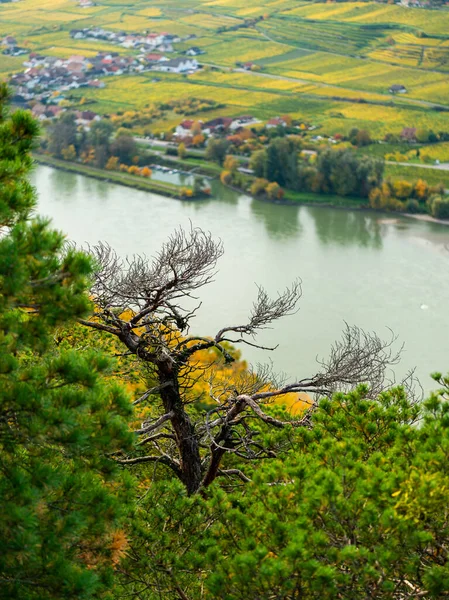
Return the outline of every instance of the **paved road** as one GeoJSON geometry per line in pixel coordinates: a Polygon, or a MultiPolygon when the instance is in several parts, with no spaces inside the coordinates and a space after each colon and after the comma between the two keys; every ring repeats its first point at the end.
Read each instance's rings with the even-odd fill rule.
{"type": "Polygon", "coordinates": [[[406,162],[384,161],[387,163],[386,164],[406,166],[407,167],[414,167],[431,169],[436,170],[449,171],[449,163],[442,163],[437,165],[435,164],[431,165],[427,164],[421,164],[406,162]]]}

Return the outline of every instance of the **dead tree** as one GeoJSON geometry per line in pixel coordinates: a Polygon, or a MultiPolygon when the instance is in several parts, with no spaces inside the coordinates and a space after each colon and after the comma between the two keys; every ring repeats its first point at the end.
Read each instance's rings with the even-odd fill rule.
{"type": "Polygon", "coordinates": [[[275,298],[270,298],[264,289],[260,288],[247,323],[222,327],[212,338],[189,335],[189,324],[196,310],[188,310],[182,305],[202,287],[212,281],[216,265],[223,252],[222,245],[200,229],[192,229],[188,232],[177,230],[152,260],[138,255],[125,260],[120,259],[111,248],[102,244],[90,249],[98,266],[91,292],[97,308],[89,320],[80,320],[83,325],[114,335],[139,362],[149,368],[157,383],[133,403],[138,404],[149,402],[159,411],[155,417],[146,421],[135,432],[139,439],[138,447],[143,451],[141,455],[116,457],[122,464],[157,463],[170,468],[183,483],[190,495],[209,485],[218,475],[248,479],[240,469],[223,469],[223,456],[230,454],[253,461],[274,454],[260,443],[254,423],[260,421],[273,428],[308,426],[314,405],[299,419],[280,420],[269,414],[265,406],[274,398],[290,393],[306,392],[312,398],[330,395],[339,390],[347,390],[363,382],[368,384],[374,397],[385,387],[387,367],[397,361],[398,355],[391,352],[391,341],[385,342],[354,327],[346,327],[342,340],[332,348],[329,359],[322,362],[320,371],[312,377],[300,379],[291,383],[278,383],[268,371],[250,372],[230,385],[210,384],[210,408],[202,417],[193,411],[186,399],[185,389],[189,384],[189,365],[199,351],[215,347],[226,361],[233,360],[225,344],[248,344],[262,348],[254,340],[257,333],[278,319],[295,312],[301,293],[300,281],[296,282],[275,298]]]}

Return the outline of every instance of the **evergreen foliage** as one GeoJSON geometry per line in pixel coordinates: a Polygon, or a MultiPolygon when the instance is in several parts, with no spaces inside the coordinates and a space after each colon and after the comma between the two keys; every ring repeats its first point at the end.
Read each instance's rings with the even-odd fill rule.
{"type": "Polygon", "coordinates": [[[107,455],[120,447],[130,447],[131,439],[125,419],[130,413],[130,403],[120,387],[105,383],[103,376],[110,371],[111,362],[95,350],[58,351],[53,341],[57,338],[57,327],[85,314],[91,307],[86,291],[93,264],[91,259],[82,253],[66,248],[63,235],[51,229],[46,220],[30,217],[35,204],[35,193],[27,178],[33,165],[30,152],[36,141],[39,129],[29,113],[17,111],[10,115],[7,109],[8,92],[5,86],[0,86],[0,378],[1,394],[0,417],[0,535],[2,542],[0,557],[0,597],[10,600],[37,600],[99,597],[110,585],[114,565],[118,560],[125,542],[121,528],[129,506],[129,482],[107,455]]]}
{"type": "Polygon", "coordinates": [[[322,401],[313,416],[311,427],[290,432],[288,451],[275,460],[265,462],[253,471],[249,484],[213,484],[203,496],[187,497],[178,483],[155,482],[143,500],[133,536],[132,559],[125,563],[123,574],[132,566],[140,575],[132,580],[126,576],[117,590],[118,598],[124,588],[143,600],[159,598],[219,598],[225,600],[256,598],[260,600],[331,600],[445,598],[449,592],[448,542],[449,474],[447,455],[449,448],[449,379],[436,375],[442,388],[421,406],[412,403],[401,388],[390,390],[372,401],[366,397],[366,387],[322,401]]]}

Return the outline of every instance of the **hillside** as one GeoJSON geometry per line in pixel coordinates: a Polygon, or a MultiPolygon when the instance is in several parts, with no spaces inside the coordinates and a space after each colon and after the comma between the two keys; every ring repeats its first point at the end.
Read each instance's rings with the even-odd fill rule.
{"type": "MultiPolygon", "coordinates": [[[[235,116],[248,112],[262,120],[284,113],[321,127],[325,133],[332,134],[355,127],[366,128],[376,137],[408,127],[426,128],[441,131],[449,130],[449,115],[443,111],[449,104],[449,10],[443,9],[410,8],[398,5],[363,2],[320,4],[290,0],[274,0],[262,3],[251,0],[170,0],[162,2],[134,1],[132,7],[120,0],[100,0],[93,5],[87,0],[22,0],[0,6],[0,37],[13,36],[21,48],[41,54],[66,58],[72,55],[95,56],[98,52],[117,51],[124,55],[138,54],[135,50],[97,39],[74,39],[72,30],[96,27],[112,32],[136,33],[149,32],[166,32],[179,38],[167,56],[172,60],[193,46],[203,53],[196,58],[205,67],[189,75],[178,73],[134,73],[108,80],[103,89],[83,89],[70,91],[69,102],[76,108],[81,101],[100,114],[140,109],[151,104],[192,97],[224,103],[227,108],[209,112],[210,118],[220,115],[235,116]],[[391,95],[390,87],[403,85],[407,93],[391,95]]],[[[3,55],[0,73],[5,77],[22,69],[23,57],[3,55]]],[[[179,123],[179,112],[172,112],[153,122],[153,130],[165,130],[179,123]]]]}

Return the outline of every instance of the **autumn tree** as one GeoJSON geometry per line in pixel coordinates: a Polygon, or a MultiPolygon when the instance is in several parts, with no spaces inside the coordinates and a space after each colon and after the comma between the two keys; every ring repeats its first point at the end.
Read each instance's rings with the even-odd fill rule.
{"type": "Polygon", "coordinates": [[[205,141],[205,136],[202,134],[200,133],[193,136],[192,142],[193,146],[198,147],[199,147],[203,146],[205,141]]]}
{"type": "Polygon", "coordinates": [[[54,155],[59,158],[63,157],[63,151],[71,146],[77,147],[77,128],[75,114],[70,112],[66,112],[61,115],[59,119],[52,124],[49,129],[49,151],[54,155]]]}
{"type": "Polygon", "coordinates": [[[181,142],[178,146],[177,151],[178,156],[182,159],[185,158],[187,152],[185,144],[181,142]]]}
{"type": "Polygon", "coordinates": [[[119,166],[119,158],[116,156],[111,156],[108,160],[105,166],[106,170],[118,170],[119,166]]]}
{"type": "Polygon", "coordinates": [[[123,163],[130,164],[132,160],[136,153],[137,147],[136,141],[134,140],[133,136],[128,133],[122,133],[114,139],[110,145],[110,150],[111,154],[118,157],[120,162],[123,163]]]}
{"type": "Polygon", "coordinates": [[[309,414],[297,418],[281,419],[270,414],[271,399],[294,393],[331,395],[340,388],[347,389],[361,382],[369,382],[371,394],[379,393],[385,382],[385,369],[395,359],[390,350],[390,344],[353,328],[346,329],[342,341],[336,344],[316,375],[287,383],[277,383],[273,374],[263,371],[249,372],[230,385],[216,384],[211,373],[209,391],[200,404],[205,407],[199,411],[189,393],[192,385],[192,367],[199,352],[212,348],[225,362],[234,360],[225,344],[256,344],[253,336],[272,323],[296,310],[301,287],[297,281],[274,299],[260,287],[249,318],[240,324],[225,326],[210,337],[201,337],[189,334],[190,321],[197,310],[191,308],[191,299],[202,287],[212,281],[217,261],[223,253],[223,246],[202,230],[193,229],[189,232],[177,231],[171,236],[152,261],[138,255],[122,261],[108,246],[101,244],[91,249],[98,267],[91,293],[97,308],[90,318],[79,320],[83,325],[116,338],[123,346],[123,352],[135,358],[148,382],[148,390],[133,403],[148,410],[148,416],[134,432],[139,439],[139,452],[132,454],[125,452],[115,458],[120,464],[129,466],[150,464],[167,468],[182,482],[189,495],[207,487],[219,476],[229,475],[245,479],[244,473],[229,467],[229,458],[235,455],[250,461],[276,456],[276,442],[266,442],[259,432],[259,423],[275,429],[308,426],[309,414]]]}
{"type": "Polygon", "coordinates": [[[111,362],[94,349],[73,351],[58,350],[56,327],[69,323],[89,312],[90,304],[86,290],[92,271],[92,258],[66,246],[63,235],[51,229],[45,219],[31,217],[36,205],[35,191],[27,179],[33,164],[30,153],[36,142],[38,126],[29,113],[19,110],[9,115],[7,109],[8,92],[4,84],[0,88],[0,238],[0,381],[1,389],[0,422],[0,498],[2,509],[0,520],[1,551],[0,556],[1,597],[11,600],[54,600],[78,598],[92,599],[102,596],[110,586],[110,577],[126,544],[126,537],[122,531],[123,519],[129,508],[125,480],[108,454],[124,446],[131,448],[127,420],[131,412],[128,398],[117,385],[106,383],[104,376],[110,372],[111,362]]]}
{"type": "Polygon", "coordinates": [[[226,139],[218,138],[210,138],[207,143],[206,156],[207,159],[216,162],[221,165],[223,164],[229,144],[229,143],[226,139]]]}
{"type": "Polygon", "coordinates": [[[281,187],[275,182],[270,182],[265,189],[267,196],[270,200],[278,199],[280,196],[281,191],[281,187]]]}
{"type": "Polygon", "coordinates": [[[64,160],[70,161],[74,161],[77,157],[76,151],[74,145],[72,144],[66,148],[62,149],[61,153],[64,160]]]}

